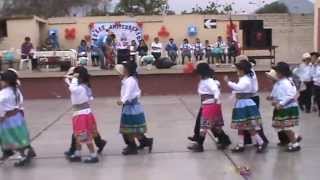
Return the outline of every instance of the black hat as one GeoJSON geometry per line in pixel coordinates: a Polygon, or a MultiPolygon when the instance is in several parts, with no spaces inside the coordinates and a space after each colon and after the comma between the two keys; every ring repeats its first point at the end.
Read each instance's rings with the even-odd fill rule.
{"type": "Polygon", "coordinates": [[[292,72],[291,72],[289,64],[288,64],[284,62],[279,62],[274,68],[276,72],[281,74],[286,77],[290,77],[292,74],[292,72]]]}

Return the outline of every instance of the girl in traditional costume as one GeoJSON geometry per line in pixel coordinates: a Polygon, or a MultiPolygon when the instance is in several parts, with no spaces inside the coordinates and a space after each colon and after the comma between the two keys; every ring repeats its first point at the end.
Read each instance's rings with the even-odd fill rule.
{"type": "Polygon", "coordinates": [[[30,163],[35,154],[30,144],[30,138],[29,133],[22,108],[23,101],[23,97],[19,88],[18,75],[14,72],[16,71],[8,70],[1,75],[1,83],[2,89],[0,92],[0,141],[2,149],[6,152],[19,152],[19,159],[14,165],[18,167],[26,165],[30,163]]]}
{"type": "Polygon", "coordinates": [[[245,149],[244,144],[243,131],[246,130],[250,132],[252,138],[256,140],[257,148],[257,153],[262,153],[266,148],[267,144],[263,140],[257,131],[261,130],[261,116],[258,108],[256,103],[252,99],[253,94],[252,93],[253,88],[254,88],[252,83],[253,73],[251,69],[251,64],[247,61],[241,61],[235,65],[237,69],[237,72],[239,77],[239,81],[237,83],[231,82],[226,75],[225,80],[230,88],[232,89],[236,96],[236,100],[232,114],[232,118],[231,129],[238,129],[239,139],[239,143],[236,147],[231,150],[234,152],[243,152],[245,149]]]}
{"type": "Polygon", "coordinates": [[[288,64],[283,62],[279,62],[275,68],[277,75],[277,82],[274,84],[272,92],[268,99],[271,102],[275,109],[274,110],[272,126],[279,131],[284,131],[289,139],[290,142],[287,147],[287,152],[292,152],[299,151],[301,148],[299,142],[301,139],[301,137],[297,136],[293,128],[299,125],[299,108],[297,100],[297,90],[295,85],[291,77],[292,73],[288,64]]]}
{"type": "Polygon", "coordinates": [[[92,99],[92,92],[90,86],[90,80],[89,82],[90,76],[85,68],[80,66],[73,69],[73,76],[68,76],[66,79],[66,83],[68,84],[71,95],[71,100],[74,112],[72,121],[73,127],[73,133],[76,139],[76,151],[71,155],[67,158],[72,162],[82,162],[81,153],[81,144],[86,144],[90,152],[90,156],[82,161],[85,163],[97,163],[99,160],[95,151],[95,148],[93,144],[93,139],[97,133],[97,127],[95,118],[90,107],[89,101],[92,99]]]}
{"type": "Polygon", "coordinates": [[[148,147],[150,152],[152,151],[153,143],[153,138],[148,138],[144,135],[147,131],[147,126],[146,124],[144,111],[142,106],[139,101],[140,95],[141,97],[141,92],[136,75],[137,75],[137,64],[134,62],[127,62],[122,65],[115,66],[116,68],[121,75],[123,76],[121,90],[121,95],[120,100],[116,103],[122,107],[121,119],[120,128],[120,132],[123,136],[124,141],[128,146],[123,150],[122,155],[133,155],[138,153],[138,149],[143,149],[144,147],[148,147]],[[135,139],[139,139],[140,145],[138,148],[135,142],[135,139]]]}
{"type": "Polygon", "coordinates": [[[224,149],[228,147],[231,143],[229,137],[225,133],[222,128],[224,125],[223,117],[221,108],[220,95],[221,94],[220,89],[220,85],[219,81],[213,79],[214,74],[214,70],[210,68],[210,66],[206,63],[198,63],[196,71],[199,75],[201,79],[198,86],[198,93],[201,97],[200,118],[200,130],[199,137],[195,139],[197,143],[187,148],[195,152],[203,152],[203,145],[206,135],[208,131],[212,131],[214,135],[218,140],[217,144],[219,149],[224,149]]]}

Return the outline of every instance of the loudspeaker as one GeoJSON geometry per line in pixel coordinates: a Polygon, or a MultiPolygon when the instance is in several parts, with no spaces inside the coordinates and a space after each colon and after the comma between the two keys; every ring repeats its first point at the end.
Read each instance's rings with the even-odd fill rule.
{"type": "Polygon", "coordinates": [[[270,48],[272,45],[272,29],[263,29],[261,30],[249,29],[245,31],[243,31],[244,48],[270,48]]]}
{"type": "Polygon", "coordinates": [[[256,30],[262,30],[264,28],[263,23],[263,21],[261,20],[243,20],[245,21],[240,21],[240,29],[245,30],[243,31],[252,30],[258,31],[256,30]]]}

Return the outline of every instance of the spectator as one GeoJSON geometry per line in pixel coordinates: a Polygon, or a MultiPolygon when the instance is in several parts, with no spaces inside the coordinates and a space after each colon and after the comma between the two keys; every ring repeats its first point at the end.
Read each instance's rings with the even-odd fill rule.
{"type": "Polygon", "coordinates": [[[95,66],[99,66],[100,64],[100,58],[101,60],[100,55],[101,51],[97,45],[96,44],[92,44],[94,45],[91,45],[91,55],[92,65],[95,66]]]}
{"type": "Polygon", "coordinates": [[[159,41],[159,39],[157,36],[154,40],[154,42],[152,42],[151,47],[151,54],[153,55],[156,60],[158,60],[161,56],[162,49],[162,45],[159,41]]]}
{"type": "Polygon", "coordinates": [[[148,55],[148,47],[144,40],[141,40],[137,49],[138,53],[139,56],[142,57],[148,55]]]}
{"type": "Polygon", "coordinates": [[[205,56],[207,59],[208,64],[212,64],[214,63],[213,59],[212,50],[211,52],[212,46],[209,41],[210,40],[206,40],[205,43],[204,50],[205,48],[205,56]]]}
{"type": "Polygon", "coordinates": [[[30,59],[32,62],[32,70],[37,70],[38,68],[38,60],[34,58],[33,57],[33,52],[34,48],[32,43],[30,37],[25,37],[25,41],[24,42],[21,46],[21,58],[24,59],[30,59]]]}
{"type": "Polygon", "coordinates": [[[137,44],[135,40],[133,40],[131,41],[130,50],[130,61],[132,61],[136,62],[137,48],[138,48],[137,44]]]}
{"type": "Polygon", "coordinates": [[[233,59],[233,63],[235,64],[236,58],[238,54],[238,46],[236,41],[232,40],[232,38],[228,37],[227,38],[227,50],[228,62],[230,65],[233,59]]]}
{"type": "Polygon", "coordinates": [[[218,36],[217,41],[214,45],[212,50],[213,54],[217,61],[217,63],[220,63],[225,62],[225,53],[226,45],[223,40],[221,36],[218,36]]]}
{"type": "Polygon", "coordinates": [[[177,55],[178,48],[173,38],[170,38],[169,41],[168,45],[167,43],[165,50],[166,49],[168,55],[172,62],[176,64],[176,61],[178,54],[177,55]]]}
{"type": "Polygon", "coordinates": [[[191,60],[192,52],[192,48],[191,43],[190,45],[188,39],[184,39],[183,42],[183,43],[180,47],[182,59],[182,64],[184,64],[185,59],[187,56],[189,61],[191,60]]]}
{"type": "Polygon", "coordinates": [[[87,42],[85,40],[81,40],[80,44],[78,48],[78,55],[82,57],[87,57],[89,49],[87,45],[87,42]]]}
{"type": "Polygon", "coordinates": [[[121,37],[120,42],[117,43],[117,60],[118,64],[123,64],[123,62],[128,61],[130,58],[130,45],[126,36],[125,35],[121,37]]]}
{"type": "Polygon", "coordinates": [[[51,34],[49,36],[49,40],[51,45],[53,49],[54,50],[58,50],[60,47],[59,43],[58,38],[55,32],[51,32],[51,34]]]}
{"type": "Polygon", "coordinates": [[[194,46],[194,55],[196,59],[196,61],[201,61],[203,58],[204,52],[203,54],[204,48],[199,38],[196,38],[196,42],[194,46]]]}

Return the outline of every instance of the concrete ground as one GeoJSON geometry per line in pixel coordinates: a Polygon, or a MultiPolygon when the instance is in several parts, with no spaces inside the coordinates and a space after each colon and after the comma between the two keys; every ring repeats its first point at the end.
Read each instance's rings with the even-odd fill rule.
{"type": "MultiPolygon", "coordinates": [[[[69,110],[70,104],[69,100],[62,99],[50,100],[34,100],[25,102],[26,115],[31,133],[34,138],[33,145],[37,152],[38,156],[31,166],[22,169],[12,168],[13,161],[9,161],[4,164],[0,165],[0,179],[7,180],[23,179],[28,180],[55,180],[59,179],[72,180],[104,179],[117,180],[181,180],[185,179],[192,180],[239,180],[243,179],[235,169],[225,154],[217,150],[212,140],[207,138],[205,146],[205,152],[198,154],[189,152],[186,148],[189,144],[186,137],[192,134],[196,114],[199,107],[199,98],[195,96],[154,96],[152,97],[143,97],[142,100],[148,121],[149,135],[155,138],[154,152],[150,154],[143,152],[136,156],[125,157],[121,155],[121,151],[124,146],[122,139],[118,132],[120,112],[121,108],[116,105],[116,98],[98,98],[93,103],[94,112],[97,118],[99,129],[103,137],[108,140],[108,145],[105,150],[100,163],[94,165],[78,164],[72,164],[65,160],[63,153],[69,146],[71,131],[71,114],[69,110]]],[[[277,136],[271,125],[272,107],[265,101],[266,93],[262,98],[262,112],[266,134],[270,139],[271,143],[268,150],[265,154],[256,154],[254,147],[242,154],[233,154],[229,151],[225,151],[237,165],[250,167],[252,173],[251,180],[318,180],[320,165],[320,156],[316,153],[320,153],[320,118],[314,114],[302,114],[300,132],[303,136],[302,151],[294,154],[289,154],[277,147],[277,136]]],[[[222,99],[226,131],[235,142],[237,132],[229,128],[233,100],[229,94],[224,94],[222,99]]]]}

